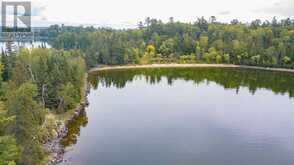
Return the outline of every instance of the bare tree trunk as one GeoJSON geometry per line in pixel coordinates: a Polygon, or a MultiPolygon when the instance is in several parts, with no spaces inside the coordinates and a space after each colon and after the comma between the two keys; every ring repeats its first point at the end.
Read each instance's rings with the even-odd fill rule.
{"type": "Polygon", "coordinates": [[[27,67],[31,76],[33,82],[35,82],[35,78],[32,71],[31,67],[28,63],[27,67]]]}
{"type": "Polygon", "coordinates": [[[64,103],[64,99],[62,98],[60,98],[60,101],[58,106],[58,110],[61,110],[64,103]]]}
{"type": "Polygon", "coordinates": [[[42,86],[42,97],[41,95],[42,99],[43,106],[45,109],[45,98],[44,97],[45,93],[45,89],[46,85],[44,83],[42,86]]]}

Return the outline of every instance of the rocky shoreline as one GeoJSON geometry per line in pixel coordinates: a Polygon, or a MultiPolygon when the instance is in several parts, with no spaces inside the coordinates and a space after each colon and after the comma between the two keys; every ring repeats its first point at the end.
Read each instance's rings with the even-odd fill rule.
{"type": "Polygon", "coordinates": [[[62,138],[66,136],[68,132],[68,124],[85,111],[85,109],[89,104],[88,100],[87,99],[87,95],[89,94],[90,90],[90,86],[87,82],[86,84],[87,84],[85,88],[85,94],[83,99],[84,101],[79,104],[75,109],[73,114],[65,121],[64,122],[60,121],[57,122],[54,129],[55,134],[53,138],[46,140],[43,144],[49,154],[49,159],[46,165],[55,165],[64,161],[63,158],[65,152],[65,148],[61,143],[62,138]]]}

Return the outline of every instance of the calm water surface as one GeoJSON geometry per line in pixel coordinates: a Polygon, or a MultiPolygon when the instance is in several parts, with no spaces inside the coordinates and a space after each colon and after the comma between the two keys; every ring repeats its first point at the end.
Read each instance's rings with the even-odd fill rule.
{"type": "Polygon", "coordinates": [[[82,165],[294,165],[294,74],[284,73],[239,69],[177,68],[179,69],[140,69],[103,71],[89,76],[92,88],[88,97],[90,104],[85,113],[78,117],[69,127],[70,131],[67,137],[63,139],[63,144],[68,147],[65,156],[66,162],[61,164],[82,165]]]}

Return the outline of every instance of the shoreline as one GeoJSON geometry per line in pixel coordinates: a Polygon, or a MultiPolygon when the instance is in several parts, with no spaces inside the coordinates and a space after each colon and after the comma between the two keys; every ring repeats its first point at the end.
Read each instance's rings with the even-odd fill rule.
{"type": "Polygon", "coordinates": [[[88,73],[91,73],[99,71],[107,70],[126,69],[135,69],[154,68],[235,68],[254,69],[261,70],[272,71],[285,72],[294,73],[294,69],[276,68],[263,67],[255,66],[240,65],[228,64],[178,64],[174,63],[176,64],[158,64],[138,65],[127,65],[109,66],[105,65],[107,66],[96,67],[89,70],[88,73]]]}
{"type": "MultiPolygon", "coordinates": [[[[85,111],[85,109],[88,105],[87,95],[88,95],[90,91],[90,87],[87,81],[87,77],[88,75],[86,71],[84,79],[84,84],[81,89],[82,93],[81,101],[80,102],[74,109],[70,110],[68,115],[62,119],[57,119],[55,125],[54,131],[56,132],[56,136],[52,138],[48,138],[43,144],[48,153],[48,158],[46,161],[46,165],[55,165],[60,163],[64,161],[63,157],[65,152],[65,147],[61,144],[61,140],[67,135],[68,131],[68,125],[71,121],[75,120],[75,118],[85,111]]],[[[57,116],[59,115],[54,115],[57,116]]]]}

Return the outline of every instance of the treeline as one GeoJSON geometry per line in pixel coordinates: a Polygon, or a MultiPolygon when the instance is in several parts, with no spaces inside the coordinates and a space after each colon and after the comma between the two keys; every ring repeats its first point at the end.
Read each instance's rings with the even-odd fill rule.
{"type": "Polygon", "coordinates": [[[46,117],[48,113],[62,113],[76,106],[80,101],[82,91],[81,88],[84,82],[84,76],[86,69],[85,63],[81,52],[77,51],[65,51],[50,49],[23,49],[17,54],[1,54],[1,84],[0,117],[0,165],[11,165],[15,164],[28,165],[45,164],[43,162],[47,155],[45,149],[41,143],[45,132],[46,117]]]}
{"type": "Polygon", "coordinates": [[[291,18],[279,21],[274,18],[270,21],[261,22],[260,20],[256,20],[249,24],[244,24],[235,19],[230,23],[221,23],[216,21],[215,17],[211,17],[209,21],[202,17],[193,23],[186,23],[176,22],[171,18],[167,24],[159,20],[147,18],[144,23],[140,22],[138,28],[134,29],[118,30],[102,28],[97,29],[89,28],[89,31],[83,28],[63,27],[54,26],[55,31],[61,31],[52,43],[53,47],[60,49],[79,49],[86,53],[87,64],[91,67],[100,64],[126,64],[149,63],[165,63],[169,62],[192,63],[224,63],[265,66],[280,67],[293,67],[294,57],[294,22],[291,18]]]}

